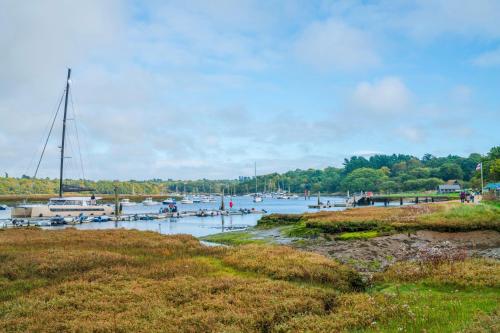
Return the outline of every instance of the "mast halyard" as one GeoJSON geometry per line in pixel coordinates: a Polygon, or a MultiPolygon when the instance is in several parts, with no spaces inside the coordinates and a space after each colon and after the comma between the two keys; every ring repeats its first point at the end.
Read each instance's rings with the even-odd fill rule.
{"type": "Polygon", "coordinates": [[[68,101],[69,89],[70,78],[71,72],[71,68],[68,68],[65,96],[64,114],[63,117],[62,140],[61,146],[60,169],[59,195],[59,197],[62,197],[63,193],[63,181],[64,159],[65,137],[66,126],[67,112],[68,101]]]}
{"type": "Polygon", "coordinates": [[[254,167],[255,183],[255,195],[257,195],[257,180],[256,167],[256,163],[255,161],[254,167]]]}

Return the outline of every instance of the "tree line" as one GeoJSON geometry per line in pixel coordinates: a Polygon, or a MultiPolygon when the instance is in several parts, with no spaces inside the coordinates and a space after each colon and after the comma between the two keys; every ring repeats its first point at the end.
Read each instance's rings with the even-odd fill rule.
{"type": "MultiPolygon", "coordinates": [[[[322,169],[293,170],[282,174],[275,173],[257,176],[258,191],[274,192],[280,190],[302,193],[305,191],[329,193],[369,191],[387,193],[434,190],[439,185],[451,180],[456,180],[464,187],[477,189],[481,187],[480,172],[475,169],[478,164],[482,163],[485,182],[500,181],[500,146],[492,148],[485,156],[474,152],[467,157],[452,155],[440,158],[427,153],[421,158],[404,154],[379,154],[366,158],[362,156],[354,156],[345,160],[341,168],[329,167],[322,169]]],[[[120,194],[164,194],[174,192],[181,193],[218,193],[222,192],[240,194],[253,193],[255,189],[255,178],[250,177],[243,180],[210,180],[206,179],[183,181],[156,179],[139,181],[139,180],[120,181],[104,180],[95,181],[85,180],[65,180],[65,184],[78,185],[95,189],[96,194],[113,194],[116,185],[120,194]]],[[[58,179],[34,179],[26,176],[20,178],[6,177],[0,179],[0,194],[54,194],[58,192],[58,179]]]]}

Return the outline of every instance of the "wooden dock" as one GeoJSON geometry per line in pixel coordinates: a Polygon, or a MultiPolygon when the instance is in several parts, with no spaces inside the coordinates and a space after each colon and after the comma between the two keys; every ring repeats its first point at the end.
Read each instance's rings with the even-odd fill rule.
{"type": "Polygon", "coordinates": [[[56,218],[9,218],[0,220],[0,228],[19,227],[40,226],[73,225],[85,223],[98,223],[114,221],[145,221],[167,219],[180,219],[188,217],[206,217],[227,216],[231,216],[253,214],[264,214],[268,212],[264,210],[248,209],[240,209],[236,210],[206,210],[186,211],[159,213],[147,213],[125,214],[120,214],[117,216],[88,216],[83,219],[75,218],[65,218],[60,217],[56,222],[56,218]]]}

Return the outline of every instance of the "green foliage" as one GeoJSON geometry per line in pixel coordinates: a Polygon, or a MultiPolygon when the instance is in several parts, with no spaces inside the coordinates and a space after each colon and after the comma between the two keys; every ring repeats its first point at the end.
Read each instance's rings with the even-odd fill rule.
{"type": "Polygon", "coordinates": [[[453,163],[444,163],[439,169],[439,173],[440,177],[444,180],[461,179],[463,179],[463,171],[460,166],[460,165],[453,163]]]}
{"type": "Polygon", "coordinates": [[[491,180],[500,180],[500,158],[496,158],[498,159],[492,160],[490,165],[489,168],[489,175],[491,180]]]}
{"type": "Polygon", "coordinates": [[[349,232],[343,233],[336,238],[336,239],[341,240],[352,240],[365,239],[374,238],[379,236],[379,232],[377,231],[367,231],[363,232],[349,232]]]}
{"type": "Polygon", "coordinates": [[[256,244],[260,243],[264,243],[266,241],[252,238],[252,235],[244,231],[242,232],[234,231],[231,232],[227,232],[210,235],[199,238],[202,240],[219,244],[232,245],[256,244]]]}
{"type": "MultiPolygon", "coordinates": [[[[290,190],[295,193],[302,193],[306,190],[313,192],[332,193],[343,191],[379,191],[387,193],[402,191],[418,191],[435,190],[437,186],[447,180],[456,179],[467,186],[480,187],[479,172],[475,170],[478,163],[482,161],[485,181],[494,181],[500,179],[500,147],[493,147],[487,155],[471,154],[467,157],[454,156],[438,157],[427,154],[420,159],[414,156],[401,154],[386,155],[378,154],[370,157],[354,156],[344,161],[343,168],[328,167],[322,170],[312,169],[302,170],[298,169],[281,174],[275,173],[257,176],[258,191],[290,190]]],[[[150,195],[171,192],[201,193],[218,192],[243,194],[255,192],[255,179],[250,177],[244,180],[209,180],[205,179],[185,181],[163,180],[162,179],[118,181],[104,180],[98,181],[64,180],[68,185],[80,185],[92,188],[99,194],[113,194],[116,185],[120,194],[141,194],[150,195]]],[[[58,179],[34,179],[24,175],[20,178],[0,178],[0,194],[56,194],[58,189],[58,179]]]]}
{"type": "Polygon", "coordinates": [[[348,190],[352,192],[367,191],[377,191],[380,189],[380,185],[385,181],[389,179],[382,170],[378,169],[379,170],[368,168],[363,167],[355,170],[348,174],[344,179],[341,184],[342,189],[346,191],[348,190]]]}

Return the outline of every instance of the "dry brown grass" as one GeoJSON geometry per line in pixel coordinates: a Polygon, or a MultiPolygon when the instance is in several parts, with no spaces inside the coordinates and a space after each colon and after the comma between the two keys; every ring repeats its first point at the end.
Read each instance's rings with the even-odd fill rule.
{"type": "Polygon", "coordinates": [[[327,284],[332,286],[336,289],[345,291],[350,290],[363,289],[363,284],[358,273],[346,266],[317,254],[304,252],[298,252],[290,247],[280,246],[256,245],[246,245],[233,249],[230,253],[224,257],[223,262],[228,265],[235,267],[239,269],[252,271],[267,275],[273,278],[288,280],[296,280],[327,284]]]}
{"type": "Polygon", "coordinates": [[[372,207],[348,209],[344,211],[322,212],[302,215],[301,220],[310,228],[318,228],[328,233],[333,233],[390,228],[398,230],[415,229],[424,229],[448,232],[479,230],[500,230],[500,209],[486,205],[465,205],[454,202],[448,202],[399,207],[372,207]]]}
{"type": "Polygon", "coordinates": [[[295,318],[285,323],[279,325],[275,327],[274,332],[332,332],[344,332],[354,327],[369,327],[378,322],[386,320],[391,317],[400,315],[406,310],[393,302],[393,296],[380,294],[376,295],[360,294],[347,294],[339,297],[337,307],[328,316],[309,315],[295,318]]]}
{"type": "Polygon", "coordinates": [[[377,275],[376,279],[380,281],[389,282],[422,282],[437,284],[448,284],[463,287],[487,287],[500,288],[500,261],[488,259],[472,259],[461,261],[446,261],[433,264],[421,262],[412,262],[410,261],[397,263],[384,272],[377,275]]]}
{"type": "MultiPolygon", "coordinates": [[[[350,283],[347,279],[359,278],[357,274],[344,266],[317,255],[304,253],[287,248],[281,252],[275,247],[266,255],[288,254],[285,261],[290,272],[286,274],[286,268],[273,269],[274,261],[265,261],[263,256],[252,252],[258,249],[247,248],[243,250],[203,246],[192,236],[164,236],[154,233],[118,230],[108,231],[48,231],[27,229],[0,231],[0,326],[3,330],[15,332],[39,331],[44,332],[76,331],[123,332],[257,332],[270,331],[274,326],[296,317],[311,315],[323,316],[331,312],[337,303],[338,290],[349,289],[350,283]],[[238,255],[253,255],[253,260],[262,261],[258,269],[241,268],[235,260],[238,255]],[[299,283],[284,281],[291,278],[303,281],[299,283]],[[303,269],[295,272],[294,262],[303,269]]],[[[252,260],[248,256],[244,262],[250,265],[252,260]]]]}
{"type": "MultiPolygon", "coordinates": [[[[104,231],[51,231],[18,229],[0,231],[0,331],[15,332],[338,332],[376,328],[380,325],[403,325],[411,331],[421,331],[428,326],[427,317],[441,309],[431,327],[446,328],[450,321],[441,313],[452,314],[457,327],[465,327],[475,318],[471,313],[482,313],[489,318],[496,299],[491,290],[465,302],[457,302],[469,294],[447,296],[422,289],[418,292],[396,296],[391,293],[354,293],[360,275],[345,266],[318,255],[297,251],[287,247],[245,246],[238,248],[204,247],[192,236],[163,236],[156,233],[120,230],[104,231]],[[424,309],[417,322],[407,303],[415,309],[424,309]],[[431,300],[434,308],[428,310],[423,306],[431,300]],[[429,294],[422,299],[422,290],[429,294]]],[[[465,262],[455,267],[452,276],[447,266],[434,266],[415,273],[414,266],[397,266],[380,277],[381,282],[428,281],[432,278],[437,284],[460,283],[465,286],[498,287],[498,264],[483,261],[465,262]]]]}

